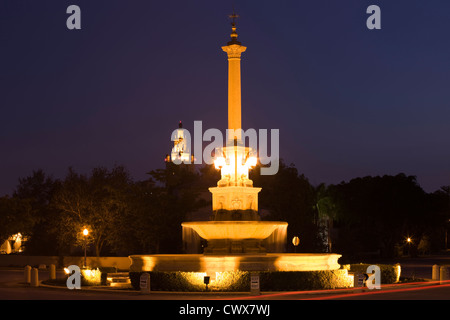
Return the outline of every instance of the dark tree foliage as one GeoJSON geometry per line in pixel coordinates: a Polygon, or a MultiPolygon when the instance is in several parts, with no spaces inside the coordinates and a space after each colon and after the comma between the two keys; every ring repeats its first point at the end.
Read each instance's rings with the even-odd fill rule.
{"type": "Polygon", "coordinates": [[[35,221],[33,214],[31,203],[28,199],[21,199],[14,197],[5,196],[0,198],[0,217],[1,221],[0,226],[0,244],[7,240],[11,235],[19,233],[27,237],[31,236],[35,221]]]}
{"type": "Polygon", "coordinates": [[[12,212],[17,212],[18,217],[17,219],[22,225],[24,235],[29,239],[26,245],[26,250],[28,254],[43,255],[53,255],[57,253],[55,245],[57,243],[56,234],[58,227],[56,222],[58,219],[58,212],[49,205],[54,194],[59,187],[59,181],[55,180],[51,177],[45,174],[43,170],[36,170],[28,177],[19,179],[19,183],[14,192],[12,197],[13,201],[27,202],[30,210],[28,215],[23,211],[19,212],[12,210],[12,212]],[[24,213],[27,217],[23,217],[24,213]],[[27,222],[25,227],[24,222],[27,222]]]}
{"type": "Polygon", "coordinates": [[[283,161],[280,161],[279,170],[275,175],[261,175],[259,166],[252,171],[250,178],[254,181],[254,186],[262,188],[259,197],[259,208],[261,213],[266,210],[270,213],[266,216],[262,216],[264,220],[271,220],[284,221],[288,222],[287,245],[288,252],[293,250],[291,241],[294,236],[300,237],[300,243],[297,252],[321,252],[325,250],[324,246],[324,242],[321,236],[317,210],[315,206],[316,202],[316,190],[302,173],[300,175],[294,165],[287,166],[283,161]]]}
{"type": "Polygon", "coordinates": [[[410,254],[416,254],[421,240],[433,235],[433,231],[438,227],[445,215],[442,211],[442,204],[436,203],[442,201],[438,195],[430,195],[424,192],[417,182],[415,177],[399,174],[395,176],[384,176],[357,178],[345,183],[329,186],[326,195],[332,204],[329,212],[334,220],[339,233],[334,242],[334,251],[342,253],[349,257],[357,258],[359,254],[366,252],[379,252],[381,256],[392,257],[398,254],[398,250],[406,245],[405,240],[409,237],[413,240],[408,249],[410,254]]]}
{"type": "Polygon", "coordinates": [[[114,247],[117,240],[117,234],[121,232],[123,227],[121,220],[128,208],[127,197],[131,180],[127,171],[121,165],[110,170],[103,168],[94,168],[89,176],[76,173],[73,169],[69,169],[67,176],[62,182],[61,186],[52,199],[51,205],[60,212],[58,223],[58,243],[65,246],[64,250],[69,250],[80,245],[85,239],[80,234],[85,227],[89,230],[89,239],[95,250],[95,254],[99,256],[105,246],[114,247]]]}
{"type": "Polygon", "coordinates": [[[160,195],[164,202],[161,212],[162,215],[158,222],[160,230],[154,251],[158,253],[162,252],[167,253],[177,253],[182,251],[182,234],[181,223],[185,221],[186,215],[200,207],[203,203],[198,197],[201,190],[200,186],[202,181],[201,177],[193,165],[178,165],[168,162],[165,168],[151,171],[149,175],[162,185],[160,195]]]}

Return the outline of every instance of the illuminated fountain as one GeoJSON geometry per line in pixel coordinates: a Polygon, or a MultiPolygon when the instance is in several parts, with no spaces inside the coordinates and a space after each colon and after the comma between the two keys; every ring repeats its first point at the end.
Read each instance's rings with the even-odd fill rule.
{"type": "Polygon", "coordinates": [[[213,214],[210,221],[186,222],[182,223],[183,229],[191,229],[203,239],[207,240],[208,244],[203,253],[208,254],[257,254],[266,252],[266,247],[261,244],[274,233],[281,235],[281,244],[285,243],[287,223],[283,222],[260,221],[258,210],[258,194],[262,188],[253,188],[253,183],[248,177],[249,169],[256,165],[256,157],[250,156],[253,150],[238,145],[242,142],[235,138],[233,145],[222,148],[218,153],[215,160],[215,167],[221,170],[221,180],[217,183],[217,187],[209,188],[212,195],[212,204],[213,214]]]}
{"type": "Polygon", "coordinates": [[[241,125],[241,86],[240,65],[241,55],[246,49],[237,39],[236,27],[233,19],[231,39],[222,49],[228,54],[228,125],[227,146],[217,150],[214,163],[216,168],[221,171],[221,177],[216,186],[208,189],[212,194],[212,215],[210,221],[182,222],[184,241],[191,242],[190,238],[196,237],[207,241],[207,245],[202,254],[134,255],[129,257],[132,261],[130,272],[155,271],[185,271],[210,273],[228,271],[301,271],[334,270],[341,268],[337,260],[342,256],[338,254],[293,254],[283,253],[286,241],[287,222],[277,221],[261,221],[258,211],[258,194],[262,188],[253,187],[253,182],[249,178],[249,170],[257,164],[257,151],[243,145],[241,125]]]}
{"type": "Polygon", "coordinates": [[[212,221],[204,222],[186,222],[182,224],[183,228],[191,228],[202,238],[208,241],[208,245],[205,250],[205,254],[250,254],[265,253],[266,249],[261,245],[263,240],[267,239],[275,232],[286,234],[287,222],[274,222],[260,221],[258,210],[258,194],[262,188],[253,188],[253,182],[249,178],[249,170],[257,164],[256,151],[244,146],[241,128],[241,86],[240,65],[241,55],[246,49],[237,39],[236,27],[233,20],[232,26],[231,41],[221,49],[228,54],[228,125],[227,146],[216,151],[216,157],[214,162],[216,169],[221,170],[221,178],[215,187],[209,189],[212,194],[212,206],[213,212],[212,221]]]}

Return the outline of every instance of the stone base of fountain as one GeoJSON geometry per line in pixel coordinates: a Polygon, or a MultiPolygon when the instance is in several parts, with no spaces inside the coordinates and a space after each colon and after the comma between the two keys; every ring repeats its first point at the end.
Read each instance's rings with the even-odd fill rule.
{"type": "Polygon", "coordinates": [[[191,238],[195,234],[197,238],[207,240],[207,244],[202,254],[169,254],[147,255],[134,255],[130,256],[131,261],[130,272],[149,272],[153,271],[170,272],[197,272],[211,274],[218,272],[249,271],[313,271],[336,270],[340,268],[338,261],[341,255],[337,254],[281,253],[286,241],[286,235],[287,223],[280,221],[240,220],[222,220],[220,214],[225,214],[225,219],[234,214],[232,211],[227,212],[215,211],[215,221],[183,222],[183,239],[188,231],[190,236],[185,238],[191,238]]]}
{"type": "Polygon", "coordinates": [[[186,254],[135,255],[130,256],[131,261],[130,272],[140,272],[161,271],[168,272],[172,271],[193,272],[206,272],[208,273],[230,271],[307,271],[336,270],[340,268],[338,260],[341,256],[340,254],[323,254],[319,253],[315,254],[303,253],[268,253],[266,254],[220,255],[186,254]]]}

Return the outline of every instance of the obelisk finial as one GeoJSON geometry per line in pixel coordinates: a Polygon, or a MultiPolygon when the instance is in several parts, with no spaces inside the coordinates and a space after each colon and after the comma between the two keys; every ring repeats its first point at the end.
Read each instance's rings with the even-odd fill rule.
{"type": "Polygon", "coordinates": [[[233,44],[240,44],[239,40],[238,42],[237,39],[238,35],[236,31],[236,19],[240,16],[236,14],[233,9],[233,13],[232,14],[228,16],[232,21],[231,23],[232,27],[231,39],[232,40],[227,43],[228,45],[233,44]]]}
{"type": "Polygon", "coordinates": [[[232,21],[232,25],[235,25],[236,23],[236,19],[239,18],[239,15],[235,13],[234,9],[233,8],[233,13],[228,16],[232,21]]]}

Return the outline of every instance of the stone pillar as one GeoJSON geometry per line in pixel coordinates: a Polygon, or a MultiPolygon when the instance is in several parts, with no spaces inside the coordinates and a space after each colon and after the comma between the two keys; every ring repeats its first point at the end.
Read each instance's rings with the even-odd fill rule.
{"type": "Polygon", "coordinates": [[[31,273],[31,286],[36,287],[40,286],[39,285],[39,282],[38,269],[36,268],[32,268],[31,273]]]}
{"type": "Polygon", "coordinates": [[[439,281],[440,277],[440,266],[435,264],[434,266],[433,264],[432,271],[432,280],[437,281],[439,281]]]}
{"type": "Polygon", "coordinates": [[[56,278],[56,266],[54,264],[50,264],[49,269],[49,279],[51,280],[55,280],[56,278]]]}
{"type": "Polygon", "coordinates": [[[25,265],[24,272],[24,276],[25,282],[26,284],[30,284],[31,282],[31,266],[27,265],[26,267],[25,265]]]}
{"type": "Polygon", "coordinates": [[[450,275],[449,272],[450,270],[449,266],[441,266],[440,269],[440,284],[446,284],[448,283],[450,279],[450,275]]]}

